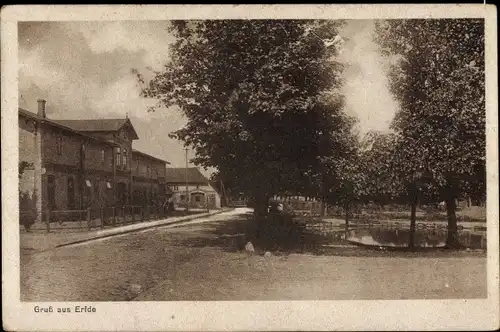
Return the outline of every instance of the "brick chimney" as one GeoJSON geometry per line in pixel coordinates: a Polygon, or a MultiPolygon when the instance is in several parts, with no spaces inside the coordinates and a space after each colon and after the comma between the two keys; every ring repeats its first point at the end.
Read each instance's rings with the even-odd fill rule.
{"type": "Polygon", "coordinates": [[[47,101],[43,99],[39,99],[37,100],[38,104],[38,110],[37,115],[41,117],[46,118],[46,110],[45,108],[46,102],[47,101]]]}

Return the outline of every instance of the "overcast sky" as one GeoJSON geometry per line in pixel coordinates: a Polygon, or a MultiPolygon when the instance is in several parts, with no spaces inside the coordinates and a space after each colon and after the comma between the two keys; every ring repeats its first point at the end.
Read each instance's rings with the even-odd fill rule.
{"type": "MultiPolygon", "coordinates": [[[[131,71],[133,67],[145,72],[148,68],[161,69],[168,58],[169,46],[174,38],[167,32],[167,22],[151,21],[124,21],[120,22],[32,22],[19,24],[19,106],[36,112],[38,98],[47,99],[47,116],[56,119],[115,118],[130,117],[140,139],[134,142],[134,148],[172,162],[172,166],[184,167],[184,154],[182,143],[168,138],[168,134],[183,126],[186,121],[177,110],[171,108],[148,114],[147,107],[153,103],[139,97],[140,87],[131,71]]],[[[386,63],[380,56],[372,39],[373,20],[351,20],[340,34],[347,39],[340,59],[346,63],[344,93],[346,97],[346,111],[359,117],[359,129],[363,134],[369,130],[387,130],[397,107],[387,88],[386,63]]]]}

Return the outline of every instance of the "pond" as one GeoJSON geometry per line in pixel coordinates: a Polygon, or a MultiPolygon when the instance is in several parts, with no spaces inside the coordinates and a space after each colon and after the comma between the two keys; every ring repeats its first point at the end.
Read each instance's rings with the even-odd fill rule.
{"type": "MultiPolygon", "coordinates": [[[[345,239],[350,242],[356,244],[389,247],[407,247],[409,242],[409,229],[364,228],[348,230],[345,235],[345,239]]],[[[414,237],[415,247],[432,248],[444,247],[447,235],[447,229],[427,229],[423,230],[416,230],[414,237]]],[[[463,229],[458,231],[459,242],[466,247],[472,249],[486,249],[486,230],[463,229]]]]}

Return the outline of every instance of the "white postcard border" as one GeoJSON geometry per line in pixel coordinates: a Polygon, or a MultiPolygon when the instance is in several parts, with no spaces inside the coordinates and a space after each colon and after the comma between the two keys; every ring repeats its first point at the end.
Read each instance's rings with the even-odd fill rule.
{"type": "Polygon", "coordinates": [[[493,329],[499,327],[499,258],[498,197],[498,124],[496,13],[494,6],[470,5],[284,5],[262,6],[241,5],[211,6],[170,6],[4,6],[1,13],[2,81],[2,272],[3,321],[5,330],[53,331],[150,330],[383,330],[418,330],[449,329],[462,330],[493,329]],[[365,19],[384,18],[434,18],[485,17],[486,23],[487,175],[488,251],[488,298],[480,300],[404,300],[382,301],[348,301],[182,302],[138,302],[32,303],[20,302],[19,239],[17,189],[18,132],[17,127],[18,74],[17,53],[17,21],[140,20],[239,18],[279,18],[365,19]],[[54,315],[33,313],[35,304],[56,306],[93,305],[98,311],[93,314],[80,314],[54,315]]]}

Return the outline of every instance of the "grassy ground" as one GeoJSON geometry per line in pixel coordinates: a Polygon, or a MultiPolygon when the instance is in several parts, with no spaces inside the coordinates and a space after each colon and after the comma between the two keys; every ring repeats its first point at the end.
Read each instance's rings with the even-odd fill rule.
{"type": "Polygon", "coordinates": [[[471,251],[387,252],[360,248],[343,243],[341,239],[312,238],[282,250],[273,250],[269,258],[261,254],[270,249],[255,242],[256,254],[251,256],[242,250],[247,240],[247,216],[235,213],[225,213],[183,226],[160,228],[34,254],[25,252],[21,256],[21,300],[26,301],[200,300],[292,300],[393,299],[479,298],[486,297],[486,258],[483,251],[471,251]]]}
{"type": "Polygon", "coordinates": [[[264,257],[260,256],[249,258],[240,253],[230,254],[212,249],[204,252],[198,259],[186,263],[175,279],[167,280],[139,295],[136,300],[337,300],[388,299],[430,299],[486,297],[485,260],[480,258],[422,257],[410,257],[403,255],[392,257],[319,256],[295,254],[280,256],[264,257]]]}
{"type": "MultiPolygon", "coordinates": [[[[372,211],[361,214],[354,214],[350,218],[354,221],[361,221],[392,220],[410,220],[410,212],[408,208],[408,211],[372,211]]],[[[474,206],[472,207],[464,208],[456,211],[457,221],[460,222],[486,222],[486,208],[474,206]]],[[[447,216],[445,211],[425,211],[421,210],[416,212],[416,221],[439,222],[447,222],[447,216]]],[[[345,217],[344,212],[337,211],[340,212],[330,216],[344,219],[345,217]]]]}

